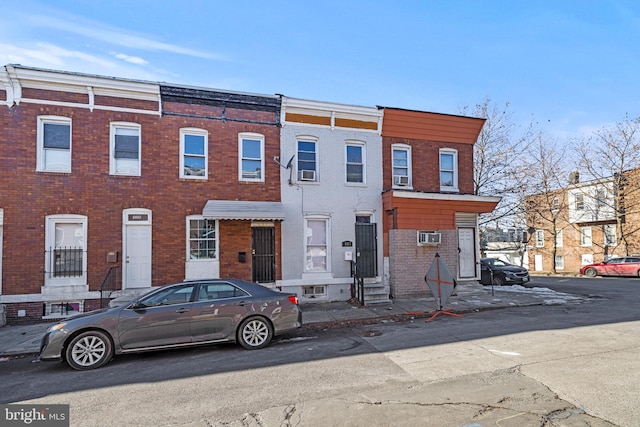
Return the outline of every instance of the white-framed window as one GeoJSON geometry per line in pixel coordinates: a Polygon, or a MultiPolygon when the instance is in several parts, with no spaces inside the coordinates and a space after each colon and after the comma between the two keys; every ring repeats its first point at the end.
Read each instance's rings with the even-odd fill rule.
{"type": "Polygon", "coordinates": [[[298,138],[297,143],[297,165],[298,181],[318,181],[318,166],[317,139],[304,137],[302,138],[298,138]]]}
{"type": "Polygon", "coordinates": [[[584,209],[584,195],[579,193],[578,193],[574,195],[575,201],[575,210],[578,211],[583,211],[584,209]]]}
{"type": "Polygon", "coordinates": [[[604,245],[607,246],[614,246],[617,244],[617,240],[616,225],[614,224],[606,224],[608,225],[604,225],[604,245]]]}
{"type": "Polygon", "coordinates": [[[556,230],[555,243],[556,241],[556,247],[563,247],[563,230],[556,230]]]}
{"type": "Polygon", "coordinates": [[[556,255],[555,258],[555,269],[558,270],[564,270],[564,257],[561,255],[556,255]]]}
{"type": "Polygon", "coordinates": [[[113,122],[110,126],[110,174],[114,175],[141,176],[141,126],[135,123],[117,122],[113,122]]]}
{"type": "Polygon", "coordinates": [[[365,162],[366,156],[364,143],[352,141],[346,143],[346,183],[356,183],[365,184],[365,174],[366,166],[365,162]]]}
{"type": "Polygon", "coordinates": [[[539,229],[535,231],[535,243],[536,247],[544,247],[544,230],[540,229],[539,229]]]}
{"type": "Polygon", "coordinates": [[[581,227],[580,230],[580,236],[581,246],[591,246],[592,244],[592,231],[591,227],[581,227]]]}
{"type": "Polygon", "coordinates": [[[594,262],[593,254],[582,254],[581,257],[581,265],[584,265],[593,264],[594,262]]]}
{"type": "Polygon", "coordinates": [[[37,124],[37,160],[36,171],[61,172],[66,173],[71,172],[71,150],[72,146],[71,119],[66,117],[52,116],[39,116],[37,124]]]}
{"type": "Polygon", "coordinates": [[[318,286],[303,286],[303,296],[307,298],[312,298],[325,297],[326,295],[326,286],[322,285],[318,286]]]}
{"type": "Polygon", "coordinates": [[[554,197],[552,201],[552,202],[551,206],[553,210],[558,210],[560,206],[560,201],[558,197],[554,197]]]}
{"type": "Polygon", "coordinates": [[[86,240],[87,232],[87,217],[82,215],[51,215],[46,217],[45,224],[45,285],[85,285],[87,280],[86,240]]]}
{"type": "Polygon", "coordinates": [[[458,191],[458,169],[457,150],[451,149],[440,149],[439,155],[440,157],[440,187],[441,191],[458,191]]]}
{"type": "Polygon", "coordinates": [[[265,179],[264,172],[265,161],[264,156],[264,135],[253,133],[241,133],[238,135],[239,151],[239,181],[246,181],[264,182],[265,179]]]}
{"type": "Polygon", "coordinates": [[[218,221],[211,219],[187,217],[187,231],[188,235],[187,242],[187,259],[191,261],[202,260],[214,260],[218,259],[218,221]]]}
{"type": "Polygon", "coordinates": [[[208,173],[208,133],[206,130],[193,128],[184,128],[180,130],[180,178],[199,179],[207,179],[208,173]]]}
{"type": "Polygon", "coordinates": [[[412,187],[412,169],[411,146],[403,144],[392,144],[392,184],[393,188],[401,188],[412,187]]]}
{"type": "Polygon", "coordinates": [[[305,265],[304,270],[307,272],[325,272],[329,271],[329,231],[329,219],[321,217],[310,217],[305,219],[305,265]]]}

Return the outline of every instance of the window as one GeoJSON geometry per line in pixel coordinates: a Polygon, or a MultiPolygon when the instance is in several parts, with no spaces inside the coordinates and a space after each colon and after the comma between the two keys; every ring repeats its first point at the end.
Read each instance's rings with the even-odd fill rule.
{"type": "Polygon", "coordinates": [[[217,259],[217,220],[188,218],[188,260],[206,260],[217,259]]]}
{"type": "Polygon", "coordinates": [[[457,151],[450,149],[440,149],[440,189],[446,191],[458,191],[457,161],[457,151]]]}
{"type": "Polygon", "coordinates": [[[610,224],[606,225],[604,225],[604,245],[607,246],[617,245],[616,225],[610,224]]]}
{"type": "Polygon", "coordinates": [[[159,290],[159,291],[140,300],[140,305],[143,307],[152,307],[164,305],[171,305],[188,303],[192,300],[192,296],[195,284],[187,284],[189,285],[173,286],[159,290]]]}
{"type": "Polygon", "coordinates": [[[197,300],[199,301],[231,298],[238,297],[243,297],[250,296],[245,291],[229,283],[202,283],[200,287],[197,300]]]}
{"type": "Polygon", "coordinates": [[[544,247],[544,230],[540,230],[540,229],[535,231],[535,237],[536,247],[544,247]]]}
{"type": "Polygon", "coordinates": [[[555,241],[556,243],[556,247],[563,247],[563,230],[557,230],[556,233],[555,241]]]}
{"type": "Polygon", "coordinates": [[[259,134],[244,133],[239,135],[239,180],[244,181],[249,181],[264,182],[264,136],[259,134]]]}
{"type": "Polygon", "coordinates": [[[563,270],[564,268],[564,257],[561,255],[556,255],[555,258],[555,269],[558,270],[563,270]]]}
{"type": "Polygon", "coordinates": [[[298,177],[298,181],[317,181],[317,161],[316,142],[311,140],[298,140],[297,145],[297,151],[298,159],[297,163],[298,177]]]}
{"type": "Polygon", "coordinates": [[[581,227],[580,229],[580,233],[581,245],[584,246],[591,246],[592,244],[592,231],[591,227],[581,227]]]}
{"type": "Polygon", "coordinates": [[[202,179],[206,179],[208,174],[208,135],[207,131],[199,129],[180,129],[180,178],[202,179]]]}
{"type": "Polygon", "coordinates": [[[551,205],[553,210],[555,210],[559,209],[560,203],[559,199],[558,197],[554,197],[552,201],[552,205],[551,205]]]}
{"type": "Polygon", "coordinates": [[[412,187],[411,152],[411,147],[406,145],[394,144],[392,147],[392,163],[393,187],[401,188],[402,187],[412,187]]]}
{"type": "Polygon", "coordinates": [[[328,271],[328,237],[328,219],[307,219],[305,224],[306,228],[306,249],[305,247],[306,255],[305,271],[310,272],[324,272],[328,271]]]}
{"type": "Polygon", "coordinates": [[[71,172],[71,119],[63,117],[51,116],[38,116],[37,141],[37,171],[58,172],[71,172]]]}
{"type": "Polygon", "coordinates": [[[346,183],[364,183],[365,181],[364,145],[355,143],[347,143],[346,148],[346,183]]]}
{"type": "Polygon", "coordinates": [[[592,264],[594,263],[593,258],[593,254],[582,254],[581,257],[581,265],[585,265],[592,264]]]}
{"type": "Polygon", "coordinates": [[[51,215],[46,218],[45,245],[45,285],[60,284],[69,285],[86,284],[86,243],[87,217],[78,215],[51,215]]]}
{"type": "Polygon", "coordinates": [[[581,211],[584,210],[584,199],[583,194],[575,194],[575,208],[577,211],[581,211]]]}
{"type": "Polygon", "coordinates": [[[141,129],[140,125],[133,123],[111,123],[110,134],[110,174],[115,175],[141,176],[141,129]]]}

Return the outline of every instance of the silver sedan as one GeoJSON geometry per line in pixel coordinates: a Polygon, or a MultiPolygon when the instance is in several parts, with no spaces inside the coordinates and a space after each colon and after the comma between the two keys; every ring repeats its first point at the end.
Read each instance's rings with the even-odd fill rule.
{"type": "Polygon", "coordinates": [[[213,279],[176,283],[155,289],[123,305],[89,312],[64,320],[49,328],[41,342],[40,361],[64,361],[74,369],[85,370],[97,368],[107,363],[115,355],[126,353],[225,342],[236,342],[247,349],[259,349],[268,345],[273,336],[292,331],[302,326],[302,317],[296,294],[279,292],[256,284],[234,279],[213,279]]]}

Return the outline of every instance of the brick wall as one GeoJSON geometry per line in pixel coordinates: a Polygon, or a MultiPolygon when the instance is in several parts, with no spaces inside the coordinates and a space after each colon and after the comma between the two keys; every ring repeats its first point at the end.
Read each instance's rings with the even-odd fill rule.
{"type": "Polygon", "coordinates": [[[405,298],[430,296],[431,293],[424,280],[425,275],[433,262],[437,253],[453,275],[457,277],[457,235],[455,230],[443,230],[441,236],[441,244],[433,246],[427,245],[421,246],[417,245],[417,230],[405,229],[394,229],[389,231],[389,278],[392,297],[397,298],[405,298]]]}

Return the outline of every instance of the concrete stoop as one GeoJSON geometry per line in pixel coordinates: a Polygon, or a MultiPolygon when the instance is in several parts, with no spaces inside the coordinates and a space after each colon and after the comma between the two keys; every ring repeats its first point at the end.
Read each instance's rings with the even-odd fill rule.
{"type": "Polygon", "coordinates": [[[365,305],[379,304],[390,303],[391,301],[389,298],[389,289],[383,284],[385,283],[378,282],[374,283],[364,283],[364,301],[365,305]]]}

